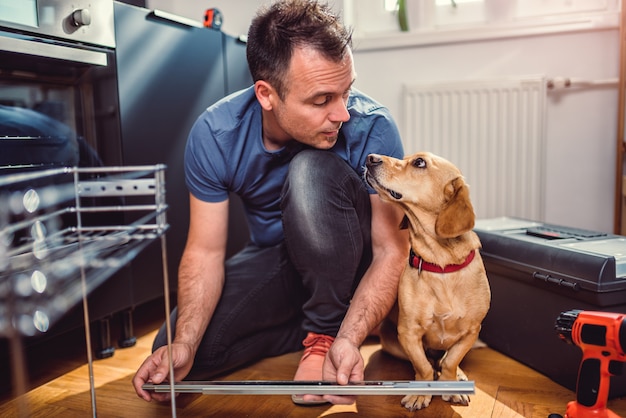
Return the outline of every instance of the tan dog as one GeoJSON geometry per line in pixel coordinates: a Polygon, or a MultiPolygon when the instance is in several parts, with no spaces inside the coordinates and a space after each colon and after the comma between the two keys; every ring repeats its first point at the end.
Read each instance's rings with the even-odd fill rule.
{"type": "MultiPolygon", "coordinates": [[[[485,270],[479,251],[480,243],[478,236],[472,230],[475,218],[469,195],[469,190],[458,168],[448,161],[430,153],[422,152],[407,157],[402,160],[373,154],[367,157],[365,178],[384,200],[401,206],[405,213],[404,227],[408,227],[410,234],[411,254],[399,284],[397,305],[381,327],[381,342],[384,350],[398,357],[410,360],[414,368],[416,380],[468,380],[458,365],[477,340],[481,326],[490,304],[490,289],[485,270]]],[[[411,411],[427,407],[432,400],[432,395],[406,395],[401,403],[411,411]]],[[[443,395],[443,399],[457,404],[468,405],[468,395],[443,395]]]]}

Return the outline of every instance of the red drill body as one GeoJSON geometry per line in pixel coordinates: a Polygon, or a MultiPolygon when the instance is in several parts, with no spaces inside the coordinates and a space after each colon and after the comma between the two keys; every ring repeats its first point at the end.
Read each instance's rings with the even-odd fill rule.
{"type": "Polygon", "coordinates": [[[584,418],[595,417],[618,418],[618,416],[607,408],[610,384],[610,376],[620,374],[622,365],[626,360],[626,314],[591,311],[582,311],[574,310],[561,313],[558,319],[556,328],[561,338],[580,347],[583,353],[583,357],[579,370],[576,392],[576,401],[568,402],[565,418],[584,418]]]}

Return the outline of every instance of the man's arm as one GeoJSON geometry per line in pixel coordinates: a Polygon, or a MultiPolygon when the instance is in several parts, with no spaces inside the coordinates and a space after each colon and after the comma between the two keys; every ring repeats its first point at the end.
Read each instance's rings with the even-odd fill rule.
{"type": "Polygon", "coordinates": [[[180,264],[178,276],[178,317],[174,342],[178,344],[188,344],[196,352],[202,337],[206,329],[221,295],[224,281],[224,266],[228,228],[228,201],[216,203],[209,203],[201,201],[190,195],[190,222],[187,243],[180,264]]]}
{"type": "MultiPolygon", "coordinates": [[[[190,223],[186,246],[179,266],[176,334],[172,342],[172,356],[176,381],[182,380],[189,372],[199,345],[221,295],[224,281],[224,266],[228,225],[228,201],[213,203],[202,202],[190,194],[190,223]]],[[[166,400],[170,395],[147,392],[140,387],[145,383],[150,382],[158,384],[167,379],[169,372],[169,359],[167,346],[158,349],[144,361],[133,379],[133,384],[138,395],[149,402],[151,399],[166,400]]]]}
{"type": "MultiPolygon", "coordinates": [[[[396,206],[384,202],[375,194],[370,196],[372,209],[372,243],[373,259],[356,290],[349,308],[324,364],[324,380],[336,381],[340,384],[346,384],[350,381],[362,381],[364,377],[364,364],[359,348],[374,327],[380,323],[389,312],[396,300],[399,280],[407,260],[409,249],[408,231],[399,229],[403,214],[396,206]]],[[[336,404],[349,404],[354,402],[356,397],[325,395],[323,399],[336,404]]],[[[314,396],[310,395],[310,400],[318,399],[314,396]]]]}
{"type": "Polygon", "coordinates": [[[408,259],[409,251],[409,244],[408,231],[400,229],[403,213],[397,206],[382,201],[377,194],[370,195],[372,210],[372,225],[371,230],[373,259],[356,290],[347,313],[337,335],[337,339],[345,338],[354,346],[360,346],[375,326],[379,324],[389,312],[396,300],[399,280],[408,259]]]}

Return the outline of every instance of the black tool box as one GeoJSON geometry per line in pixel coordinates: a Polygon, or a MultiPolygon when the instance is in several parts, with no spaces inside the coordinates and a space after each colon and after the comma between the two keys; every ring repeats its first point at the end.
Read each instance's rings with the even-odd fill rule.
{"type": "MultiPolygon", "coordinates": [[[[492,292],[491,308],[483,323],[480,338],[491,347],[529,366],[575,392],[579,366],[582,359],[581,347],[563,342],[555,330],[555,322],[561,312],[575,309],[622,313],[626,313],[626,237],[506,217],[477,220],[475,230],[481,240],[483,257],[492,292]]],[[[610,398],[626,395],[626,369],[622,374],[611,378],[610,398]]]]}

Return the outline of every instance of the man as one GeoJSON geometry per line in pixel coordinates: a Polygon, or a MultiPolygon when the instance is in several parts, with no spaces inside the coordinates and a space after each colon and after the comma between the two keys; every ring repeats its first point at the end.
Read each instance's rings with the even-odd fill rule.
{"type": "MultiPolygon", "coordinates": [[[[385,108],[351,87],[355,78],[350,35],[327,5],[307,0],[286,0],[273,3],[259,12],[249,27],[247,56],[254,86],[223,99],[201,115],[189,135],[185,158],[186,181],[190,191],[190,223],[187,242],[179,270],[178,305],[172,314],[174,334],[172,352],[175,380],[203,380],[260,359],[306,348],[293,380],[331,380],[342,384],[363,379],[364,366],[359,347],[372,329],[384,318],[396,299],[398,280],[408,255],[408,237],[398,228],[402,215],[391,205],[384,204],[362,180],[362,168],[369,152],[403,157],[403,150],[396,125],[385,108]],[[237,193],[244,202],[252,240],[245,249],[225,262],[229,192],[237,193]]],[[[159,383],[168,378],[168,356],[164,327],[155,340],[153,354],[143,363],[132,382],[140,398],[166,400],[168,395],[145,392],[140,387],[147,382],[159,383]]],[[[295,403],[353,403],[354,397],[305,395],[292,397],[295,403]]]]}

